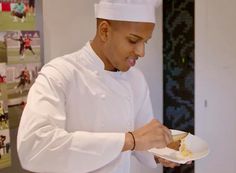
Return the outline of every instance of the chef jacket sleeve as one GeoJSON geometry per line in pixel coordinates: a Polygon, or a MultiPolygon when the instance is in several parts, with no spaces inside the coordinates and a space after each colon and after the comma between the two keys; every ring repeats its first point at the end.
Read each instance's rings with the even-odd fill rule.
{"type": "Polygon", "coordinates": [[[17,148],[20,161],[23,168],[34,172],[57,173],[72,172],[70,173],[79,172],[89,172],[102,167],[118,157],[123,147],[125,138],[124,133],[95,133],[83,131],[67,132],[65,129],[66,116],[65,105],[65,93],[66,87],[62,85],[66,82],[61,83],[60,81],[67,80],[62,78],[64,74],[59,74],[59,72],[52,67],[49,66],[41,71],[45,73],[40,73],[36,81],[30,90],[25,108],[23,112],[19,127],[17,142],[17,148]]]}
{"type": "MultiPolygon", "coordinates": [[[[141,72],[138,83],[140,84],[135,86],[140,86],[138,91],[140,98],[140,103],[138,103],[139,107],[138,105],[139,108],[136,114],[135,125],[135,129],[139,128],[150,122],[154,117],[153,116],[152,104],[151,103],[149,89],[145,79],[142,73],[141,72]],[[140,94],[140,93],[142,93],[141,97],[140,94]]],[[[145,151],[139,152],[140,151],[136,151],[133,153],[136,158],[137,158],[138,161],[147,166],[152,168],[156,168],[157,166],[157,165],[154,159],[154,155],[149,152],[145,151]]]]}

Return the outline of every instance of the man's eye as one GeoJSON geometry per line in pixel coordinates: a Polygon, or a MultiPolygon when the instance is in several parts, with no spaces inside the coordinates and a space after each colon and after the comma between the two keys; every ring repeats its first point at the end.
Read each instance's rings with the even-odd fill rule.
{"type": "Polygon", "coordinates": [[[139,41],[136,40],[129,40],[130,43],[135,44],[139,41]]]}

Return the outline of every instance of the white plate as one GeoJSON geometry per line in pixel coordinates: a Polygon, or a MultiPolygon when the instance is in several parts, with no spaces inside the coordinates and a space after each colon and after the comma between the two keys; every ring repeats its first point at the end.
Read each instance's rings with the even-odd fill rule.
{"type": "MultiPolygon", "coordinates": [[[[166,147],[166,148],[159,149],[155,148],[150,149],[149,152],[150,152],[157,156],[165,159],[170,161],[178,163],[183,164],[189,161],[196,160],[204,157],[208,155],[209,151],[208,145],[205,141],[198,137],[189,133],[187,137],[185,139],[186,148],[192,152],[192,156],[184,157],[180,154],[180,152],[166,147]]],[[[183,131],[175,130],[171,130],[172,134],[178,134],[183,133],[183,131]]]]}

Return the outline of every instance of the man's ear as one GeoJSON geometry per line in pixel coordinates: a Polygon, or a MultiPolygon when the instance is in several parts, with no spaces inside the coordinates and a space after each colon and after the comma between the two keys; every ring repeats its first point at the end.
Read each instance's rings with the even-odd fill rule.
{"type": "Polygon", "coordinates": [[[104,42],[106,42],[108,38],[110,30],[111,30],[111,26],[109,22],[110,21],[104,20],[102,21],[101,21],[98,27],[98,32],[100,39],[104,42]]]}

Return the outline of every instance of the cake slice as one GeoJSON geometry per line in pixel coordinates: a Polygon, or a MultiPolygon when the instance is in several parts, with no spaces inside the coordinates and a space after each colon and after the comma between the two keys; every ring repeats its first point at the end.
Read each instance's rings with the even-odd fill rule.
{"type": "Polygon", "coordinates": [[[173,141],[167,145],[167,147],[173,149],[177,151],[179,151],[181,144],[181,140],[185,138],[188,134],[189,133],[185,132],[184,133],[173,135],[172,134],[173,141]]]}

